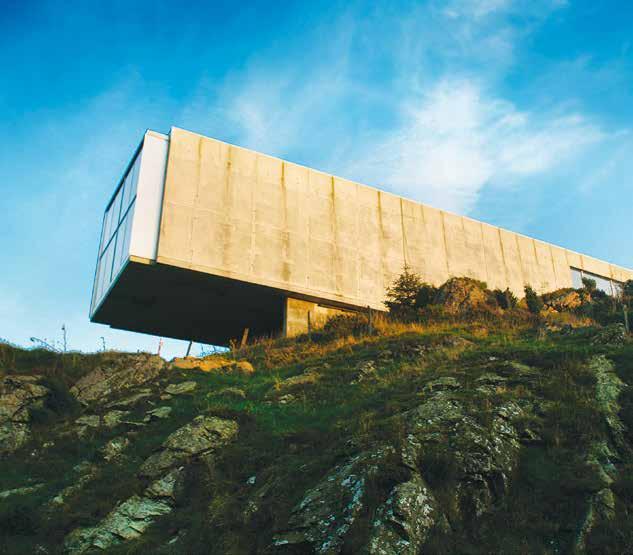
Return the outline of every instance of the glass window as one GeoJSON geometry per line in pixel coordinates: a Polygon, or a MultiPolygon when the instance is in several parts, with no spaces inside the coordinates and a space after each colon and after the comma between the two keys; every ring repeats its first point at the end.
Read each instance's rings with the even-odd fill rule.
{"type": "Polygon", "coordinates": [[[129,253],[131,234],[134,210],[134,203],[132,203],[124,222],[121,226],[119,233],[121,236],[121,245],[122,247],[120,251],[120,266],[122,266],[125,260],[129,257],[129,253]]]}
{"type": "Polygon", "coordinates": [[[133,206],[128,212],[125,218],[121,224],[117,233],[116,242],[116,247],[113,266],[112,278],[115,278],[124,264],[128,257],[129,251],[129,237],[128,237],[131,226],[133,211],[133,206]]]}
{"type": "Polygon", "coordinates": [[[603,277],[591,274],[587,274],[587,277],[596,281],[597,289],[601,290],[610,295],[613,294],[611,283],[611,280],[603,277]]]}
{"type": "Polygon", "coordinates": [[[125,183],[123,185],[118,191],[115,197],[114,201],[112,205],[113,212],[112,221],[113,222],[112,226],[111,235],[115,232],[117,227],[120,220],[121,202],[124,191],[124,187],[125,183]]]}
{"type": "Polygon", "coordinates": [[[594,280],[596,284],[596,288],[610,295],[619,295],[622,290],[622,285],[618,282],[609,278],[581,270],[571,267],[572,279],[572,284],[574,288],[583,288],[582,279],[589,279],[594,280]]]}
{"type": "Polygon", "coordinates": [[[111,241],[103,255],[102,264],[103,262],[102,285],[102,291],[101,289],[102,294],[106,291],[110,283],[112,274],[112,264],[114,248],[114,241],[111,241]]]}
{"type": "Polygon", "coordinates": [[[94,309],[99,299],[98,296],[99,291],[99,287],[101,268],[102,264],[101,263],[101,258],[98,259],[97,268],[95,274],[95,281],[93,287],[93,295],[91,305],[91,310],[95,310],[94,309]]]}
{"type": "Polygon", "coordinates": [[[104,251],[110,239],[113,225],[112,224],[112,214],[113,216],[112,204],[106,212],[104,216],[103,234],[101,252],[104,251]]]}
{"type": "Polygon", "coordinates": [[[101,239],[93,292],[92,310],[97,306],[125,263],[129,256],[132,223],[141,158],[141,151],[139,151],[118,189],[113,200],[105,212],[103,219],[101,239]]]}
{"type": "Polygon", "coordinates": [[[579,270],[575,268],[571,268],[572,278],[572,284],[573,288],[578,289],[583,287],[582,280],[582,272],[579,270]]]}
{"type": "Polygon", "coordinates": [[[614,292],[614,296],[621,297],[623,293],[623,284],[619,282],[615,281],[612,282],[614,292]]]}
{"type": "Polygon", "coordinates": [[[136,189],[138,177],[138,172],[140,160],[140,154],[138,155],[134,163],[130,169],[126,178],[125,193],[123,197],[121,218],[123,218],[127,209],[131,203],[136,193],[136,189]]]}

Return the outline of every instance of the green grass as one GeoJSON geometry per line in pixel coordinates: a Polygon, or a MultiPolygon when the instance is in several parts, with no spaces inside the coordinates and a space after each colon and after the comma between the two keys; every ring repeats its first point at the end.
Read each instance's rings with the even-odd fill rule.
{"type": "MultiPolygon", "coordinates": [[[[426,452],[417,464],[453,525],[449,534],[439,528],[433,532],[424,550],[429,553],[538,553],[565,552],[570,547],[590,495],[600,486],[585,459],[595,443],[612,440],[595,397],[595,378],[586,368],[586,360],[599,353],[611,358],[622,381],[633,386],[633,348],[591,346],[590,331],[538,338],[531,321],[486,328],[484,322],[454,322],[384,328],[374,335],[262,342],[234,353],[255,365],[254,375],[176,370],[165,371],[152,399],[140,402],[128,418],[139,422],[148,409],[167,404],[172,407],[171,417],[140,428],[121,462],[101,464],[98,450],[109,440],[124,432],[124,427],[90,433],[80,441],[66,433],[81,410],[68,395],[69,385],[115,354],[59,355],[41,351],[24,351],[0,345],[0,367],[4,372],[41,374],[52,391],[41,414],[35,414],[34,441],[10,459],[0,460],[0,491],[44,481],[46,488],[0,508],[0,551],[10,553],[30,552],[36,544],[59,546],[65,534],[76,527],[94,525],[117,504],[148,485],[137,476],[140,465],[174,431],[201,413],[237,420],[239,439],[224,449],[211,466],[201,461],[187,469],[184,500],[141,539],[115,548],[112,553],[154,552],[181,531],[187,531],[173,552],[241,554],[263,552],[270,544],[274,530],[284,527],[294,505],[337,464],[363,449],[386,442],[397,447],[403,440],[403,427],[394,416],[417,406],[430,395],[424,384],[443,376],[455,376],[463,387],[451,393],[480,426],[490,427],[498,405],[511,400],[536,403],[538,410],[518,421],[517,427],[539,429],[542,441],[522,447],[509,492],[495,509],[472,525],[459,519],[452,500],[459,468],[446,444],[426,452]],[[96,479],[51,519],[43,519],[37,507],[76,479],[72,467],[83,461],[93,461],[102,468],[96,479]],[[321,378],[313,384],[291,390],[298,402],[281,405],[268,394],[289,378],[315,366],[321,378]],[[157,393],[166,383],[193,379],[198,385],[193,393],[158,402],[157,393]],[[486,397],[476,391],[477,379],[489,372],[508,377],[508,381],[486,397]],[[352,385],[359,361],[378,360],[375,379],[352,385]],[[434,347],[451,335],[472,341],[470,349],[434,347]],[[509,370],[508,360],[534,368],[533,376],[520,377],[509,370]],[[224,387],[240,388],[247,394],[245,399],[218,395],[224,387]],[[412,347],[428,345],[431,351],[420,357],[412,347]],[[250,514],[247,507],[256,498],[259,511],[250,514]],[[40,446],[45,440],[54,444],[44,451],[40,446]],[[256,476],[255,486],[247,483],[250,476],[256,476]]],[[[588,539],[589,552],[618,553],[630,540],[633,493],[630,455],[618,465],[614,491],[617,496],[616,518],[610,523],[599,523],[588,539]]],[[[407,471],[394,459],[366,489],[363,513],[346,538],[345,551],[351,553],[361,550],[377,507],[407,471]]],[[[623,390],[619,400],[627,445],[633,445],[633,387],[623,390]]]]}

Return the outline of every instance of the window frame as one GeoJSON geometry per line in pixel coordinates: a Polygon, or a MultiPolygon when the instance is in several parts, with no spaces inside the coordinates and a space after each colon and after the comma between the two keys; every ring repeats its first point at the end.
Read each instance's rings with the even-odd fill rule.
{"type": "MultiPolygon", "coordinates": [[[[94,313],[107,293],[114,279],[123,268],[123,262],[117,270],[117,275],[114,274],[114,265],[118,254],[114,251],[110,261],[109,272],[101,268],[102,263],[106,263],[105,255],[118,235],[122,225],[126,220],[136,201],[144,138],[143,138],[135,150],[104,210],[102,220],[101,232],[93,282],[93,296],[91,304],[91,314],[94,313]],[[128,205],[124,210],[123,205],[126,194],[125,188],[134,186],[133,195],[129,197],[128,205]],[[120,193],[118,211],[115,204],[120,193]],[[112,219],[116,212],[117,220],[112,219]],[[104,279],[107,272],[108,280],[104,279]],[[106,283],[101,283],[101,278],[106,283]],[[128,177],[133,178],[128,181],[128,177]]],[[[123,245],[130,243],[123,238],[123,245]]],[[[116,250],[116,244],[112,248],[116,250]]]]}
{"type": "MultiPolygon", "coordinates": [[[[603,280],[608,282],[610,291],[609,292],[605,291],[609,296],[617,297],[620,293],[623,283],[610,277],[607,277],[572,266],[569,267],[572,273],[572,287],[573,285],[573,278],[574,272],[578,272],[581,280],[581,289],[582,287],[582,280],[586,278],[594,280],[598,286],[598,280],[603,280]]],[[[598,287],[599,290],[604,291],[602,288],[598,287]]]]}

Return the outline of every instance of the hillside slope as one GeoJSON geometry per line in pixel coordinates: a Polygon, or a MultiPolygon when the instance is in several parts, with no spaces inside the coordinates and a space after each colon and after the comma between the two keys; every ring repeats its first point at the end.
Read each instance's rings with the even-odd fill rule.
{"type": "Polygon", "coordinates": [[[3,344],[0,351],[0,552],[5,553],[278,553],[624,553],[633,550],[633,348],[620,327],[569,329],[545,332],[529,324],[491,325],[457,323],[385,325],[371,335],[327,336],[263,342],[230,355],[169,362],[148,354],[103,353],[88,355],[23,351],[3,344]]]}

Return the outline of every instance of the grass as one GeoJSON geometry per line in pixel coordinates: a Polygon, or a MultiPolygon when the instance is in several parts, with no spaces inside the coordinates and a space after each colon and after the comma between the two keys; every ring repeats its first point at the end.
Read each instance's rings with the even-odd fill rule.
{"type": "MultiPolygon", "coordinates": [[[[391,417],[415,407],[429,395],[425,383],[443,376],[455,376],[463,387],[453,394],[480,425],[489,427],[499,404],[511,400],[538,403],[539,411],[516,425],[541,431],[541,441],[522,449],[509,493],[494,511],[478,520],[476,528],[460,526],[453,493],[458,473],[457,463],[445,444],[425,452],[418,465],[453,525],[450,533],[435,529],[424,550],[429,553],[531,553],[564,551],[571,543],[589,495],[599,487],[585,458],[594,443],[610,438],[595,398],[595,379],[586,369],[587,359],[601,353],[613,360],[619,377],[633,386],[633,347],[592,346],[584,334],[537,336],[533,319],[516,316],[503,320],[488,314],[480,320],[453,317],[420,323],[394,323],[377,317],[373,335],[353,333],[337,336],[258,341],[230,354],[253,363],[255,374],[168,370],[161,377],[156,392],[168,383],[192,379],[199,385],[193,393],[160,402],[155,398],[141,402],[129,417],[140,421],[147,409],[168,403],[172,408],[171,418],[153,422],[136,434],[124,460],[103,466],[92,484],[77,494],[73,502],[48,521],[39,517],[37,507],[62,488],[74,482],[73,467],[84,460],[99,462],[99,448],[125,429],[99,430],[79,441],[66,433],[81,410],[68,395],[68,386],[98,365],[112,360],[115,354],[62,355],[41,351],[24,351],[0,344],[0,367],[4,372],[39,374],[52,392],[41,415],[35,414],[34,442],[11,459],[0,460],[0,491],[44,481],[46,488],[0,508],[0,551],[9,553],[30,552],[37,543],[57,547],[66,533],[78,526],[94,525],[119,502],[146,487],[137,475],[140,464],[174,431],[201,413],[236,419],[240,428],[238,440],[226,448],[211,466],[201,461],[188,468],[183,501],[141,539],[115,548],[112,553],[152,553],[183,530],[187,531],[174,547],[176,553],[252,553],[266,550],[275,529],[283,528],[295,503],[334,466],[360,450],[382,443],[400,445],[405,433],[400,420],[391,417]],[[291,391],[298,401],[283,406],[270,398],[270,391],[283,391],[284,380],[313,368],[320,379],[291,391]],[[477,379],[489,372],[513,378],[486,397],[476,392],[477,379]],[[352,385],[358,363],[378,360],[376,378],[352,385]],[[535,368],[535,376],[519,378],[507,368],[508,359],[535,368]],[[453,336],[473,342],[469,348],[438,346],[453,336]],[[228,386],[245,391],[246,399],[217,394],[228,386]],[[53,441],[53,446],[30,455],[43,441],[53,441]],[[255,475],[255,485],[246,482],[255,475]],[[419,346],[430,347],[420,354],[419,346]]],[[[619,467],[614,489],[618,498],[617,518],[611,523],[599,523],[588,540],[590,553],[605,545],[605,553],[614,553],[631,539],[626,530],[633,510],[630,460],[619,467]]],[[[397,460],[386,463],[382,472],[367,488],[363,512],[346,539],[345,550],[352,554],[360,549],[377,508],[406,471],[397,460]]],[[[633,387],[620,394],[620,417],[627,427],[626,440],[633,445],[633,387]]]]}

